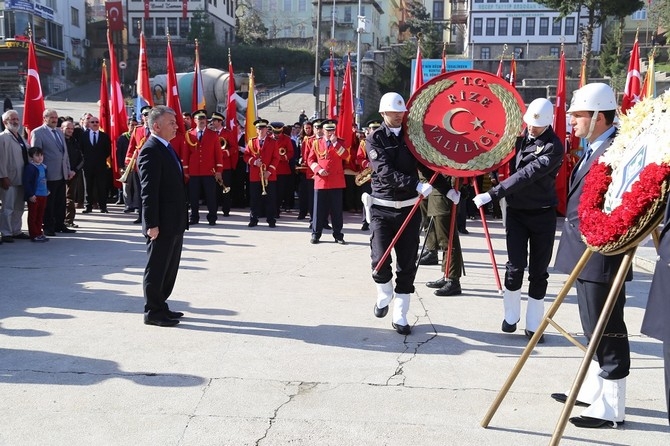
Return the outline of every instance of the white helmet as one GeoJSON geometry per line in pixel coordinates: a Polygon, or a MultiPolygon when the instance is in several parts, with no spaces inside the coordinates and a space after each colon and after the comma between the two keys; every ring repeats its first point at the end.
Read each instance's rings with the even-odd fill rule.
{"type": "Polygon", "coordinates": [[[602,83],[590,83],[575,91],[573,95],[570,107],[567,111],[569,113],[580,111],[589,111],[598,112],[618,109],[614,92],[609,85],[602,83]]]}
{"type": "Polygon", "coordinates": [[[398,93],[390,92],[383,95],[380,100],[379,108],[379,112],[405,112],[407,111],[405,103],[403,98],[398,93]]]}
{"type": "Polygon", "coordinates": [[[530,103],[523,117],[524,122],[529,126],[538,127],[545,127],[550,125],[553,123],[554,111],[554,106],[547,98],[537,98],[530,103]]]}

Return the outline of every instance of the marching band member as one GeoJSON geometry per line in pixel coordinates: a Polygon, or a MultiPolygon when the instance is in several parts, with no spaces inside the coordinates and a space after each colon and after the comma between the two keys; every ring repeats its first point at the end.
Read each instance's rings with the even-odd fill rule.
{"type": "MultiPolygon", "coordinates": [[[[370,241],[372,266],[373,270],[377,268],[379,262],[418,199],[419,195],[428,196],[433,189],[429,183],[420,183],[418,176],[418,168],[419,164],[405,143],[402,132],[402,120],[407,110],[403,99],[399,94],[391,92],[383,95],[380,100],[379,111],[385,121],[380,128],[367,137],[366,147],[372,170],[372,195],[365,197],[366,215],[368,215],[372,233],[370,241]]],[[[417,269],[416,263],[421,219],[421,213],[415,213],[400,236],[395,246],[396,260],[396,282],[392,326],[399,334],[410,335],[411,329],[407,316],[410,303],[410,294],[415,291],[414,282],[417,269]]],[[[381,318],[387,315],[390,304],[394,297],[393,275],[390,255],[373,277],[377,287],[377,299],[374,309],[374,316],[381,318]]]]}
{"type": "Polygon", "coordinates": [[[205,110],[198,110],[192,114],[196,120],[196,127],[188,132],[189,138],[196,145],[189,147],[189,154],[184,157],[184,172],[188,179],[189,198],[191,210],[189,225],[199,224],[199,207],[200,197],[203,192],[208,211],[207,218],[209,226],[215,225],[217,218],[217,182],[222,179],[223,157],[218,134],[207,127],[207,115],[205,110]]]}
{"type": "Polygon", "coordinates": [[[276,227],[276,172],[279,161],[279,150],[275,140],[268,136],[268,121],[264,119],[258,119],[253,123],[257,130],[258,136],[248,140],[246,150],[244,154],[244,160],[249,169],[249,180],[250,218],[249,227],[257,226],[259,218],[264,215],[270,228],[276,227]]]}
{"type": "MultiPolygon", "coordinates": [[[[236,132],[224,126],[225,119],[223,115],[215,111],[211,116],[212,130],[217,133],[221,146],[223,167],[222,174],[223,184],[227,187],[233,183],[233,173],[237,166],[239,154],[236,132]]],[[[232,203],[231,193],[223,193],[222,189],[218,188],[218,195],[224,218],[229,216],[232,203]]]]}
{"type": "Polygon", "coordinates": [[[336,120],[327,120],[322,123],[325,137],[315,139],[308,157],[308,165],[314,174],[314,185],[315,193],[311,240],[311,244],[318,244],[329,215],[331,215],[333,236],[337,244],[345,244],[344,237],[342,232],[343,224],[343,191],[345,184],[343,161],[347,161],[351,155],[343,145],[344,141],[336,137],[336,120]]]}
{"type": "Polygon", "coordinates": [[[279,153],[279,162],[276,173],[277,177],[276,206],[276,217],[279,218],[282,202],[288,203],[287,192],[293,193],[293,189],[291,186],[293,179],[290,162],[294,154],[294,149],[292,141],[290,137],[284,133],[284,124],[281,122],[272,122],[270,125],[272,129],[272,137],[276,142],[279,153]]]}
{"type": "Polygon", "coordinates": [[[305,121],[302,125],[301,137],[299,146],[300,148],[300,154],[297,168],[299,180],[298,192],[299,202],[298,220],[305,219],[308,212],[311,215],[313,207],[313,195],[314,187],[313,172],[308,168],[306,164],[311,145],[315,137],[312,121],[305,121]]]}
{"type": "Polygon", "coordinates": [[[129,175],[127,180],[123,184],[123,190],[125,205],[127,209],[137,209],[139,214],[137,219],[132,223],[141,224],[142,210],[140,192],[140,183],[139,172],[137,162],[141,148],[151,134],[148,122],[148,117],[152,107],[147,105],[141,108],[142,123],[135,128],[131,136],[126,154],[125,161],[126,169],[130,168],[132,171],[129,175]]]}
{"type": "MultiPolygon", "coordinates": [[[[360,140],[356,156],[356,162],[359,168],[359,175],[365,175],[367,171],[371,171],[371,169],[366,149],[366,138],[378,128],[381,126],[381,121],[377,120],[371,120],[366,123],[365,132],[365,136],[360,140]]],[[[361,194],[366,193],[370,194],[372,192],[370,180],[368,178],[360,187],[361,194]]],[[[363,215],[361,230],[365,231],[369,230],[369,224],[366,219],[365,212],[363,215]]],[[[371,177],[371,173],[368,173],[366,177],[371,177]]]]}

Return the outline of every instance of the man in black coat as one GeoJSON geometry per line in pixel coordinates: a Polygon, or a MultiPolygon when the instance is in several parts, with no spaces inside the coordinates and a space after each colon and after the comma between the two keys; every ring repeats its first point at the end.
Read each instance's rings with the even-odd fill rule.
{"type": "Polygon", "coordinates": [[[107,164],[107,160],[111,155],[112,146],[110,137],[104,132],[100,130],[100,122],[99,118],[94,116],[89,119],[89,128],[84,132],[80,142],[84,160],[84,175],[86,186],[86,192],[85,209],[82,213],[91,213],[94,202],[98,204],[101,213],[107,213],[107,200],[109,181],[109,167],[107,164]]]}
{"type": "MultiPolygon", "coordinates": [[[[611,145],[616,135],[616,129],[613,125],[617,106],[615,95],[611,87],[602,83],[591,83],[573,93],[572,103],[568,111],[571,115],[571,124],[577,137],[585,138],[588,144],[584,150],[584,154],[571,173],[565,222],[557,251],[555,268],[570,275],[587,248],[581,237],[578,207],[581,198],[585,177],[590,168],[611,145]]],[[[614,427],[624,422],[626,381],[630,368],[630,349],[624,317],[625,286],[622,286],[601,340],[596,351],[596,362],[592,362],[577,398],[577,403],[590,406],[578,417],[569,418],[571,422],[578,427],[594,428],[601,427],[614,427]]],[[[577,297],[581,323],[586,337],[591,342],[591,338],[622,260],[623,254],[606,256],[596,252],[592,255],[576,281],[577,297]]],[[[564,393],[556,393],[551,397],[563,403],[567,397],[564,393]]],[[[629,270],[627,281],[633,277],[629,270]]]]}
{"type": "Polygon", "coordinates": [[[142,230],[147,239],[148,259],[144,274],[143,287],[145,300],[144,323],[148,325],[167,326],[177,325],[183,313],[170,310],[166,301],[172,292],[178,271],[183,243],[183,235],[188,226],[188,202],[182,165],[178,155],[168,142],[175,137],[177,129],[176,116],[173,110],[164,106],[156,106],[150,112],[147,120],[152,134],[143,145],[138,160],[141,189],[142,211],[142,230]]]}

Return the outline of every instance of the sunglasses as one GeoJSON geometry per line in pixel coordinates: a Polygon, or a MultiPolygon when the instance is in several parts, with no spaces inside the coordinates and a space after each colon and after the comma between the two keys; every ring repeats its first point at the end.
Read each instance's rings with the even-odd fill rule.
{"type": "Polygon", "coordinates": [[[94,121],[92,120],[88,122],[91,124],[96,124],[100,122],[98,121],[94,121]]]}
{"type": "Polygon", "coordinates": [[[147,112],[142,113],[143,116],[147,116],[150,114],[147,112]]]}

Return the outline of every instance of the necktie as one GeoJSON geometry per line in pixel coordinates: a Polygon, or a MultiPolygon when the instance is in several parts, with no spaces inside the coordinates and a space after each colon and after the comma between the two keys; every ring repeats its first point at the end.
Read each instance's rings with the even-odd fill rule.
{"type": "Polygon", "coordinates": [[[93,132],[93,141],[92,145],[95,146],[97,143],[97,132],[93,132]]]}
{"type": "Polygon", "coordinates": [[[583,158],[582,159],[579,169],[581,170],[586,163],[590,157],[593,151],[591,147],[589,145],[588,147],[583,158]]]}
{"type": "Polygon", "coordinates": [[[198,140],[201,141],[203,135],[203,131],[201,130],[199,130],[198,133],[198,140]]]}
{"type": "Polygon", "coordinates": [[[168,144],[167,148],[170,153],[174,159],[180,171],[180,173],[182,169],[180,161],[173,147],[168,142],[168,144]]]}
{"type": "Polygon", "coordinates": [[[149,127],[145,127],[145,137],[147,138],[151,135],[151,131],[150,131],[149,127]]]}
{"type": "Polygon", "coordinates": [[[264,139],[260,139],[262,140],[259,140],[259,143],[260,147],[263,147],[264,141],[264,139]]]}
{"type": "Polygon", "coordinates": [[[59,148],[61,152],[64,152],[64,149],[63,144],[56,129],[52,129],[52,132],[57,142],[59,148]]]}

